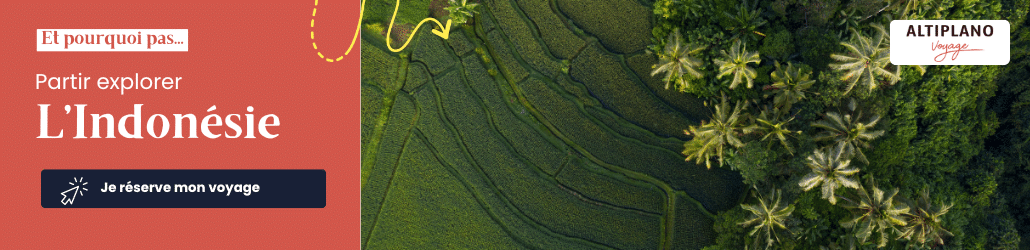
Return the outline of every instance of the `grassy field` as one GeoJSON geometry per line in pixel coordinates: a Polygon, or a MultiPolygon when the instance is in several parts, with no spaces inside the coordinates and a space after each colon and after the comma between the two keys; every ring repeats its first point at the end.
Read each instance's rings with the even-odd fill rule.
{"type": "MultiPolygon", "coordinates": [[[[479,14],[471,24],[453,27],[448,41],[429,33],[430,26],[418,31],[410,47],[399,53],[386,51],[382,34],[362,32],[362,247],[370,249],[697,249],[713,243],[712,214],[735,206],[744,189],[737,174],[723,169],[708,169],[683,161],[677,150],[686,138],[680,132],[708,111],[695,99],[662,89],[644,72],[654,60],[641,53],[650,36],[649,7],[632,0],[615,1],[583,10],[584,1],[566,0],[533,1],[515,0],[482,0],[479,14]]],[[[402,7],[404,20],[415,20],[429,16],[429,11],[406,10],[402,7]]],[[[393,5],[367,4],[369,14],[392,11],[393,5]]],[[[367,19],[366,23],[378,23],[381,19],[367,19]]]]}

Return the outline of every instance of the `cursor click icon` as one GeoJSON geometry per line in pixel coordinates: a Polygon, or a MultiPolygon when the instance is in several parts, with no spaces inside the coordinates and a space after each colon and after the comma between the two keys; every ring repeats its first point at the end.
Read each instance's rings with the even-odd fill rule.
{"type": "Polygon", "coordinates": [[[74,186],[74,187],[64,191],[60,193],[63,197],[61,201],[62,204],[65,205],[73,204],[74,201],[77,196],[84,196],[84,192],[89,190],[83,186],[88,184],[88,182],[83,182],[84,177],[80,177],[77,179],[73,177],[74,182],[69,182],[69,184],[74,186]]]}

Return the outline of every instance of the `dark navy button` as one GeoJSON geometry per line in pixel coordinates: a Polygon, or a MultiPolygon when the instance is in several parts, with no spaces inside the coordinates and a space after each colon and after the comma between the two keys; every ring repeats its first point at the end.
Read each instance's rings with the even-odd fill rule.
{"type": "Polygon", "coordinates": [[[326,173],[323,169],[307,170],[121,170],[108,170],[42,170],[41,175],[41,206],[45,208],[324,208],[326,204],[326,173]]]}

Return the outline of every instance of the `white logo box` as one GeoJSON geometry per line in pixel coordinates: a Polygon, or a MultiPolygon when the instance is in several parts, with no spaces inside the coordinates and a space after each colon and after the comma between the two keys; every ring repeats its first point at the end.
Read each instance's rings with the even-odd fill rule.
{"type": "Polygon", "coordinates": [[[891,63],[897,65],[1007,65],[1010,59],[1010,23],[1005,20],[896,20],[891,22],[889,29],[890,43],[891,63]]]}
{"type": "Polygon", "coordinates": [[[35,33],[36,39],[37,52],[45,51],[54,52],[188,52],[189,29],[37,29],[35,33]],[[114,44],[114,49],[107,43],[109,38],[114,44]],[[70,44],[66,44],[68,40],[73,42],[70,44]],[[164,42],[164,44],[157,43],[164,42]]]}

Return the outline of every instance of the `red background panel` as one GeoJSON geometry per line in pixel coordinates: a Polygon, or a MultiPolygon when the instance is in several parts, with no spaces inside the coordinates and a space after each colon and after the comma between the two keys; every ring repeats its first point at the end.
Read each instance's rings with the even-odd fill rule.
{"type": "Polygon", "coordinates": [[[2,210],[2,249],[44,248],[48,249],[94,247],[135,248],[358,248],[360,244],[360,147],[360,49],[358,44],[342,61],[329,63],[318,57],[310,42],[316,41],[320,52],[334,59],[344,54],[358,21],[359,1],[320,1],[314,28],[309,27],[315,0],[274,3],[247,1],[225,2],[202,1],[158,4],[111,1],[96,3],[2,3],[3,34],[0,38],[3,53],[0,80],[0,142],[2,210]],[[43,209],[40,205],[40,171],[44,169],[327,169],[327,207],[320,209],[43,209]],[[35,52],[35,29],[189,29],[189,52],[35,52]],[[198,132],[199,139],[171,139],[174,127],[164,139],[151,138],[146,132],[146,119],[155,114],[194,114],[201,119],[212,105],[219,107],[211,115],[246,114],[246,106],[253,106],[256,119],[266,114],[277,114],[282,126],[269,128],[280,137],[251,139],[208,139],[198,132]],[[75,111],[65,115],[64,105],[86,104],[86,135],[91,136],[92,122],[89,114],[111,114],[117,119],[132,112],[132,104],[143,104],[143,139],[72,139],[75,132],[75,111]],[[99,90],[94,81],[100,77],[134,77],[136,72],[143,76],[183,77],[178,90],[127,90],[123,96],[118,90],[99,90]],[[87,90],[35,88],[35,75],[66,76],[79,73],[92,78],[87,90]],[[51,104],[49,115],[51,136],[64,129],[64,139],[39,139],[39,104],[51,104]]]}

